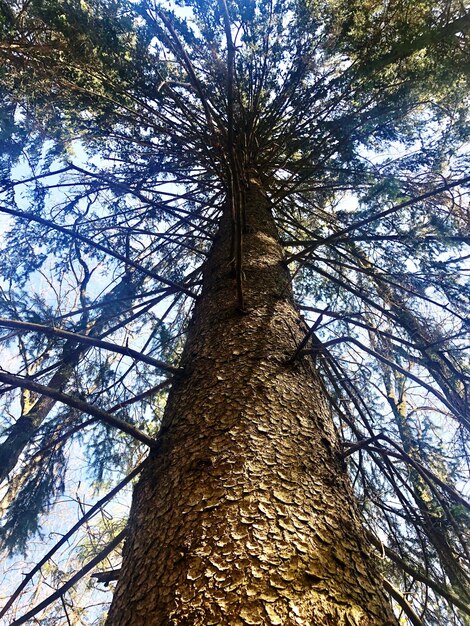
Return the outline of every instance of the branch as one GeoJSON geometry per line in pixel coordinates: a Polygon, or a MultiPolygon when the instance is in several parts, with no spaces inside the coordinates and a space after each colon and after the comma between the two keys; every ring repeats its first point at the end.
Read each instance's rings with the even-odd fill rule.
{"type": "Polygon", "coordinates": [[[127,476],[107,494],[92,506],[84,516],[65,534],[61,538],[33,568],[26,576],[10,597],[6,604],[0,612],[0,618],[3,617],[26,586],[43,566],[63,544],[67,542],[74,533],[85,523],[89,520],[102,508],[104,504],[114,496],[142,471],[145,461],[140,464],[127,476]]]}
{"type": "Polygon", "coordinates": [[[11,180],[1,188],[2,192],[12,189],[17,185],[21,185],[26,184],[30,182],[35,182],[43,178],[46,178],[52,176],[56,176],[68,172],[72,167],[71,163],[63,167],[56,170],[50,171],[23,179],[17,180],[11,180]]]}
{"type": "Polygon", "coordinates": [[[467,176],[451,183],[447,183],[430,191],[394,206],[381,212],[375,214],[370,217],[357,221],[346,228],[335,233],[327,237],[314,242],[302,251],[288,258],[287,262],[291,262],[302,258],[319,246],[328,245],[342,238],[347,234],[355,230],[373,222],[379,220],[413,204],[434,196],[466,183],[470,181],[470,176],[467,176]]]}
{"type": "Polygon", "coordinates": [[[173,382],[173,379],[169,378],[156,385],[150,388],[133,397],[126,400],[120,402],[112,407],[108,412],[114,412],[119,409],[134,403],[151,395],[155,394],[163,389],[173,382]]]}
{"type": "Polygon", "coordinates": [[[155,9],[155,11],[163,23],[173,39],[174,45],[169,41],[171,47],[178,50],[181,56],[182,62],[188,73],[191,82],[200,100],[204,110],[207,124],[213,137],[216,135],[213,121],[209,106],[201,84],[197,77],[189,57],[171,23],[162,11],[155,9]]]}
{"type": "Polygon", "coordinates": [[[120,567],[119,569],[108,570],[94,573],[90,577],[95,578],[98,583],[104,583],[107,587],[111,581],[119,580],[118,579],[121,571],[120,567]]]}
{"type": "Polygon", "coordinates": [[[365,329],[380,336],[405,345],[409,348],[418,349],[414,343],[390,332],[380,329],[376,326],[361,321],[364,314],[363,312],[356,312],[346,313],[330,311],[328,310],[306,305],[300,305],[299,308],[303,311],[310,311],[318,313],[334,319],[342,320],[348,323],[365,329]]]}
{"type": "MultiPolygon", "coordinates": [[[[313,350],[305,350],[300,353],[302,354],[312,354],[337,344],[345,342],[354,344],[360,349],[366,352],[402,374],[417,383],[432,394],[454,414],[455,410],[450,402],[430,385],[404,368],[380,354],[364,345],[355,338],[348,336],[344,336],[328,341],[317,348],[313,350]]],[[[462,417],[456,419],[470,431],[470,422],[462,417]]]]}
{"type": "Polygon", "coordinates": [[[19,626],[25,623],[62,596],[66,591],[72,587],[91,570],[99,563],[107,557],[121,542],[125,537],[128,529],[124,529],[97,555],[90,561],[63,585],[39,604],[21,617],[11,622],[10,626],[19,626]]]}
{"type": "Polygon", "coordinates": [[[379,433],[379,434],[373,436],[369,438],[359,440],[358,442],[354,444],[347,442],[343,443],[349,448],[344,452],[342,456],[343,460],[344,460],[349,456],[353,454],[358,451],[368,447],[372,443],[376,442],[378,439],[383,438],[383,435],[379,433]]]}
{"type": "Polygon", "coordinates": [[[343,288],[358,298],[361,304],[366,303],[373,309],[379,312],[387,318],[390,319],[396,323],[399,322],[398,317],[391,311],[382,306],[357,288],[354,287],[350,280],[346,283],[346,277],[342,276],[342,279],[339,278],[325,271],[319,266],[311,266],[310,264],[304,263],[306,267],[310,267],[315,272],[323,276],[328,280],[343,288]]]}
{"type": "Polygon", "coordinates": [[[151,277],[168,286],[183,292],[194,298],[195,294],[185,286],[165,278],[158,274],[152,271],[147,269],[123,255],[108,248],[77,232],[59,225],[50,220],[37,216],[32,213],[8,208],[0,205],[0,212],[24,219],[36,222],[67,235],[74,239],[82,242],[93,248],[101,251],[108,255],[113,257],[127,265],[136,269],[146,275],[151,277]]]}
{"type": "MultiPolygon", "coordinates": [[[[172,383],[173,379],[166,379],[159,384],[133,397],[118,403],[109,409],[107,413],[113,413],[118,410],[143,399],[160,391],[172,383]]],[[[96,422],[98,418],[92,417],[84,422],[80,422],[58,437],[39,449],[33,456],[32,459],[33,459],[52,446],[56,446],[61,442],[65,440],[77,432],[96,422]]]]}
{"type": "Polygon", "coordinates": [[[377,548],[380,552],[385,554],[388,558],[416,580],[428,586],[436,593],[461,610],[468,615],[470,615],[470,607],[451,591],[447,587],[436,582],[420,571],[416,569],[407,563],[396,553],[381,542],[372,532],[366,531],[367,538],[373,546],[377,548]]]}
{"type": "MultiPolygon", "coordinates": [[[[390,241],[404,244],[425,243],[434,243],[439,242],[461,244],[459,243],[470,244],[470,236],[464,235],[459,235],[449,236],[445,235],[441,236],[434,235],[416,236],[411,233],[393,235],[362,235],[350,237],[344,237],[335,241],[345,243],[352,241],[364,242],[377,241],[390,241]]],[[[283,247],[304,247],[308,245],[313,245],[318,246],[319,244],[323,245],[323,239],[321,238],[303,240],[299,239],[282,241],[283,247]]]]}
{"type": "MultiPolygon", "coordinates": [[[[406,462],[413,466],[416,471],[421,475],[423,479],[430,487],[434,493],[436,493],[434,488],[432,483],[434,482],[454,500],[470,511],[470,503],[461,495],[418,461],[414,459],[408,454],[395,442],[389,437],[382,432],[369,438],[360,440],[355,444],[350,444],[346,441],[344,445],[348,445],[348,450],[343,453],[343,460],[357,451],[364,449],[370,452],[376,452],[390,456],[406,462]],[[382,447],[374,447],[370,445],[380,440],[384,441],[394,447],[399,452],[394,452],[382,447]]],[[[440,499],[437,493],[436,496],[440,499]]]]}
{"type": "Polygon", "coordinates": [[[140,441],[152,449],[156,447],[156,441],[129,423],[116,417],[111,414],[74,396],[69,395],[52,388],[42,385],[31,380],[3,372],[0,372],[0,381],[16,387],[24,388],[39,394],[53,398],[64,404],[83,412],[98,418],[101,421],[122,431],[140,441]]]}
{"type": "Polygon", "coordinates": [[[181,373],[181,369],[167,364],[159,360],[127,347],[119,346],[113,343],[105,341],[86,335],[39,324],[17,320],[11,320],[0,317],[0,327],[13,328],[25,331],[32,331],[55,336],[104,349],[127,356],[154,366],[160,369],[176,374],[181,373]]]}
{"type": "MultiPolygon", "coordinates": [[[[470,29],[470,13],[467,14],[451,22],[440,28],[436,28],[418,36],[408,42],[401,42],[390,52],[370,62],[365,68],[367,77],[377,71],[381,71],[391,64],[404,59],[408,57],[414,53],[427,47],[431,44],[442,41],[460,32],[464,33],[468,33],[470,29]]],[[[351,73],[347,69],[346,74],[351,73]]],[[[359,76],[361,75],[359,70],[359,76]]]]}
{"type": "Polygon", "coordinates": [[[305,347],[310,339],[316,331],[320,324],[323,318],[324,313],[327,313],[329,306],[328,306],[323,310],[319,310],[320,314],[317,318],[313,325],[309,328],[305,336],[300,343],[296,349],[293,355],[287,362],[287,364],[293,364],[302,353],[305,347]]]}
{"type": "Polygon", "coordinates": [[[386,578],[382,578],[382,583],[383,581],[385,591],[389,593],[399,605],[407,616],[413,626],[424,626],[424,624],[420,618],[417,615],[402,593],[391,584],[386,578]]]}

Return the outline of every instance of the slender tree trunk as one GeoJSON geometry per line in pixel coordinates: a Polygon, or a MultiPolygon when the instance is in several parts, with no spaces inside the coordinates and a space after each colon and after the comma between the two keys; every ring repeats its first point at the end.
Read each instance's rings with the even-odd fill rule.
{"type": "MultiPolygon", "coordinates": [[[[55,405],[57,401],[51,398],[44,396],[39,396],[31,407],[29,407],[9,429],[7,437],[0,445],[0,484],[7,478],[9,473],[14,469],[19,459],[25,448],[31,441],[39,428],[55,405]]],[[[80,354],[76,349],[72,356],[65,359],[65,363],[59,367],[58,371],[53,375],[49,382],[49,386],[58,390],[62,390],[69,381],[75,367],[79,360],[80,354]]]]}
{"type": "Polygon", "coordinates": [[[205,270],[203,292],[196,305],[183,358],[185,373],[170,394],[157,449],[135,491],[121,573],[106,626],[247,625],[391,626],[396,624],[370,559],[343,464],[332,419],[310,359],[287,364],[306,332],[293,301],[289,276],[266,196],[256,181],[251,180],[244,202],[246,221],[243,248],[244,297],[247,311],[243,316],[237,310],[230,255],[230,223],[226,215],[205,270]]]}
{"type": "MultiPolygon", "coordinates": [[[[0,484],[7,479],[16,466],[21,455],[32,440],[56,404],[57,400],[46,396],[38,396],[33,404],[27,408],[13,425],[7,429],[6,438],[0,444],[0,484]]],[[[61,357],[62,362],[47,384],[48,387],[61,391],[67,387],[78,363],[82,360],[90,348],[68,339],[63,346],[61,357]]],[[[117,301],[117,303],[104,305],[100,315],[89,332],[89,336],[99,336],[109,322],[127,309],[129,305],[129,300],[117,301]]],[[[129,289],[129,280],[127,274],[112,291],[110,297],[113,293],[122,295],[124,289],[129,289]]],[[[0,508],[5,508],[14,496],[16,491],[14,487],[15,481],[10,485],[14,488],[2,501],[0,508]]]]}
{"type": "MultiPolygon", "coordinates": [[[[416,504],[421,516],[421,522],[426,530],[426,536],[435,550],[453,591],[464,602],[470,605],[470,581],[464,570],[460,565],[457,551],[452,545],[447,524],[435,511],[433,516],[433,508],[440,508],[440,504],[415,468],[411,467],[409,471],[411,483],[416,504]]],[[[416,439],[411,428],[405,389],[401,375],[396,372],[385,372],[384,381],[387,391],[387,398],[391,407],[400,436],[404,451],[412,458],[423,464],[419,443],[416,439]]],[[[463,624],[470,626],[470,621],[468,616],[459,610],[460,617],[463,624]]]]}

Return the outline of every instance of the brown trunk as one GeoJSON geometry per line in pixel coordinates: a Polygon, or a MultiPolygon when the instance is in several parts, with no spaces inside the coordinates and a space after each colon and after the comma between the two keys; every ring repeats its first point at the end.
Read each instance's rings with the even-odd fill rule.
{"type": "Polygon", "coordinates": [[[289,277],[266,198],[256,181],[251,181],[245,199],[246,231],[243,242],[244,292],[247,314],[237,312],[234,280],[230,271],[230,226],[226,217],[206,267],[203,292],[197,303],[183,358],[185,374],[171,392],[157,449],[136,489],[120,577],[106,626],[237,625],[379,626],[396,625],[369,557],[348,481],[343,468],[337,436],[311,361],[285,365],[306,333],[294,304],[289,277]]]}

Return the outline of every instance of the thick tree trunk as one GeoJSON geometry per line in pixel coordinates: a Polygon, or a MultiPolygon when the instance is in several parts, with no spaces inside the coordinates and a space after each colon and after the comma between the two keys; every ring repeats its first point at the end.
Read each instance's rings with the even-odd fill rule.
{"type": "Polygon", "coordinates": [[[293,302],[289,276],[265,195],[255,180],[251,181],[245,197],[246,231],[243,241],[244,292],[247,309],[245,316],[237,311],[230,259],[230,225],[226,217],[206,267],[203,292],[196,306],[183,358],[185,373],[170,395],[158,446],[136,488],[120,577],[106,626],[251,625],[387,626],[396,624],[371,562],[341,458],[337,435],[311,360],[286,364],[306,332],[293,302]]]}

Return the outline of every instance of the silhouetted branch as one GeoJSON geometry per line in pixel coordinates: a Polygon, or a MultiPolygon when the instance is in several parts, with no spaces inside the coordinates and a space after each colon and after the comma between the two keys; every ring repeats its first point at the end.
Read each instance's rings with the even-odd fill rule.
{"type": "Polygon", "coordinates": [[[159,360],[127,347],[119,346],[113,343],[101,340],[91,336],[39,324],[17,320],[11,320],[0,318],[0,327],[19,329],[21,331],[29,331],[38,332],[43,334],[56,336],[80,343],[104,349],[121,354],[143,362],[168,372],[175,374],[181,373],[181,369],[167,364],[159,360]]]}
{"type": "Polygon", "coordinates": [[[127,476],[117,485],[102,498],[92,506],[72,528],[65,534],[61,538],[32,569],[28,573],[20,584],[15,590],[5,605],[0,612],[0,618],[4,617],[6,613],[27,585],[40,570],[43,566],[73,535],[80,527],[97,514],[100,509],[142,471],[146,461],[140,464],[127,476]]]}
{"type": "Polygon", "coordinates": [[[84,413],[97,417],[101,421],[116,428],[140,441],[151,448],[155,447],[156,441],[132,425],[95,406],[91,405],[80,399],[52,388],[40,384],[28,379],[19,377],[8,373],[0,372],[0,381],[16,387],[24,388],[39,394],[53,398],[84,413]]]}
{"type": "Polygon", "coordinates": [[[170,287],[194,297],[193,292],[183,285],[175,283],[173,280],[167,279],[135,262],[125,256],[98,243],[87,237],[44,218],[37,216],[32,213],[0,206],[0,212],[15,216],[20,218],[36,222],[67,235],[76,240],[83,242],[91,247],[117,259],[129,266],[134,268],[148,276],[149,276],[170,287]]]}
{"type": "Polygon", "coordinates": [[[94,573],[90,577],[95,578],[98,583],[104,583],[107,587],[110,582],[118,580],[120,573],[120,568],[118,569],[108,570],[94,573]]]}
{"type": "Polygon", "coordinates": [[[383,583],[384,585],[385,591],[389,593],[402,609],[410,621],[413,626],[424,626],[424,624],[420,618],[419,618],[406,599],[386,578],[382,578],[383,583]]]}
{"type": "Polygon", "coordinates": [[[127,529],[124,529],[96,556],[83,567],[78,572],[56,591],[35,607],[19,618],[11,622],[10,626],[20,626],[28,621],[40,612],[52,604],[53,602],[62,597],[65,592],[72,587],[91,570],[104,559],[120,544],[127,534],[127,529]]]}
{"type": "Polygon", "coordinates": [[[343,229],[329,236],[314,242],[312,245],[308,246],[302,251],[288,258],[289,263],[302,258],[319,246],[328,245],[342,238],[347,234],[357,229],[376,221],[384,218],[398,211],[411,205],[449,190],[470,181],[469,175],[451,183],[448,183],[423,194],[414,197],[407,201],[401,203],[390,208],[358,221],[343,229]]]}
{"type": "Polygon", "coordinates": [[[470,422],[456,411],[451,403],[440,393],[430,385],[425,382],[420,378],[409,371],[363,344],[353,337],[347,336],[333,339],[322,344],[321,343],[313,350],[304,350],[302,354],[315,354],[331,346],[345,342],[354,344],[360,349],[381,361],[388,366],[398,371],[407,377],[416,382],[433,395],[454,414],[457,413],[456,419],[464,426],[470,430],[470,422]]]}
{"type": "Polygon", "coordinates": [[[430,587],[433,591],[447,600],[447,601],[460,609],[468,615],[470,615],[470,607],[446,587],[430,578],[421,571],[412,566],[406,562],[395,552],[386,546],[371,532],[366,532],[367,537],[371,543],[378,549],[380,553],[384,553],[387,557],[413,578],[418,581],[430,587]]]}

